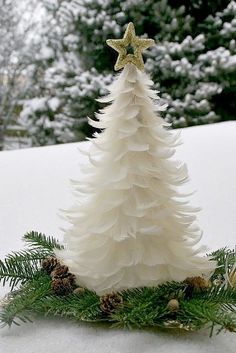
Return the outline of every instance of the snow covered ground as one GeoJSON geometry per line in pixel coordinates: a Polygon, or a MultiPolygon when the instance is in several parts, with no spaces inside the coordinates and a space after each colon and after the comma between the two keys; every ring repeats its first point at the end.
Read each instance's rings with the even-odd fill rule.
{"type": "MultiPolygon", "coordinates": [[[[78,179],[80,174],[79,163],[84,161],[85,157],[78,151],[78,146],[88,148],[89,142],[78,143],[13,151],[0,152],[0,238],[1,242],[0,257],[13,250],[21,249],[22,245],[21,236],[29,230],[36,230],[62,239],[63,233],[61,228],[67,226],[58,214],[60,209],[66,208],[73,203],[74,197],[71,193],[69,179],[78,179]]],[[[34,323],[0,331],[0,352],[9,353],[39,353],[43,352],[58,353],[66,351],[70,353],[150,353],[159,352],[163,353],[204,352],[212,353],[235,352],[236,336],[228,333],[209,339],[206,331],[196,333],[179,335],[153,332],[127,331],[106,329],[96,326],[79,325],[61,320],[47,319],[35,319],[34,323]]],[[[186,128],[182,132],[183,145],[178,148],[176,156],[187,163],[191,180],[187,189],[194,189],[198,191],[191,197],[192,205],[201,206],[202,210],[199,214],[199,221],[204,233],[202,242],[208,245],[211,250],[227,245],[233,247],[236,242],[236,139],[236,121],[217,124],[186,128]]],[[[1,289],[0,293],[2,296],[5,290],[1,289]]]]}

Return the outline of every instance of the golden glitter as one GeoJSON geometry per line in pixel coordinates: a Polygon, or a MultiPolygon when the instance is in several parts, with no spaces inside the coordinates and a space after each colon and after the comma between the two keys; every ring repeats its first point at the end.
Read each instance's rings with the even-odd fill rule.
{"type": "Polygon", "coordinates": [[[131,21],[127,27],[124,35],[122,39],[108,39],[106,42],[108,45],[119,53],[116,63],[114,67],[115,71],[122,69],[126,64],[131,63],[135,65],[138,69],[143,70],[144,68],[144,64],[142,54],[143,51],[151,46],[153,46],[155,43],[153,39],[144,39],[136,37],[134,25],[131,21]],[[134,53],[129,55],[128,50],[130,45],[133,49],[134,53]]]}

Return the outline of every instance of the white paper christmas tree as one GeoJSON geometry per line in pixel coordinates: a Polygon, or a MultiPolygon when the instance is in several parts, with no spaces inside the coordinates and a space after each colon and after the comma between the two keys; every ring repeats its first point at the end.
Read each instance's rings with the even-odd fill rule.
{"type": "Polygon", "coordinates": [[[79,195],[80,203],[67,213],[72,225],[65,235],[66,249],[57,252],[58,257],[66,264],[75,275],[79,284],[95,291],[99,294],[130,288],[156,285],[170,280],[181,281],[190,276],[207,275],[214,269],[215,263],[201,255],[202,249],[197,245],[201,237],[201,231],[195,223],[195,210],[187,204],[178,188],[188,179],[186,166],[172,159],[180,135],[168,129],[168,124],[156,113],[166,108],[160,104],[156,92],[151,89],[153,82],[142,70],[143,65],[141,52],[151,44],[151,40],[138,39],[135,35],[133,25],[129,24],[123,39],[107,42],[120,54],[116,65],[117,69],[125,67],[109,89],[111,94],[99,101],[107,103],[113,102],[96,115],[98,121],[89,120],[91,125],[104,130],[92,139],[90,152],[88,154],[89,162],[84,169],[84,178],[75,183],[75,189],[79,195]],[[127,47],[130,43],[134,48],[134,54],[127,54],[127,47]]]}

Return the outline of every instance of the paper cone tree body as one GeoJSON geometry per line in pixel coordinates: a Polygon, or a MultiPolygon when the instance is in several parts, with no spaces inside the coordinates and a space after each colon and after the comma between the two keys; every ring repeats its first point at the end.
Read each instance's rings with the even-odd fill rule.
{"type": "Polygon", "coordinates": [[[88,154],[89,162],[84,168],[84,178],[73,185],[79,196],[80,203],[67,213],[72,225],[65,235],[66,249],[57,254],[76,276],[79,284],[95,291],[99,294],[135,287],[152,286],[171,280],[181,281],[190,276],[209,274],[215,267],[215,263],[200,255],[202,250],[197,244],[201,237],[201,232],[195,222],[195,209],[189,206],[178,189],[188,178],[186,166],[172,159],[179,135],[167,129],[167,125],[157,112],[165,108],[158,103],[157,93],[150,89],[152,82],[148,75],[129,62],[110,88],[110,94],[99,101],[112,103],[104,109],[97,116],[98,121],[90,121],[90,124],[103,130],[92,139],[90,150],[88,154]]]}

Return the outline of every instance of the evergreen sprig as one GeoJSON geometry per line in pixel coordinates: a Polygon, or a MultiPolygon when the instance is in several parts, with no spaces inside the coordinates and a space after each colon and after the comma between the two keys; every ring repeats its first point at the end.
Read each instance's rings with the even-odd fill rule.
{"type": "Polygon", "coordinates": [[[8,283],[12,291],[19,283],[24,283],[34,278],[35,274],[40,268],[40,261],[45,257],[45,252],[33,251],[23,251],[19,252],[14,252],[7,256],[4,261],[0,261],[0,282],[2,282],[3,286],[8,282],[8,283]]]}
{"type": "Polygon", "coordinates": [[[32,313],[32,307],[34,302],[38,301],[42,298],[46,297],[47,295],[51,294],[51,284],[50,277],[45,275],[44,273],[39,273],[34,279],[30,281],[26,284],[22,285],[20,289],[10,293],[6,299],[6,304],[2,308],[0,315],[1,326],[3,327],[7,325],[10,326],[14,323],[19,326],[21,321],[25,323],[32,321],[30,317],[32,313]]]}
{"type": "Polygon", "coordinates": [[[3,287],[8,281],[8,283],[12,291],[18,284],[23,284],[30,280],[32,280],[41,267],[41,263],[44,258],[53,254],[55,250],[55,248],[60,249],[64,247],[57,242],[53,237],[47,237],[43,234],[36,232],[32,231],[24,235],[23,239],[27,244],[29,249],[16,252],[12,252],[11,254],[7,255],[3,262],[0,259],[0,284],[2,281],[3,287]]]}
{"type": "Polygon", "coordinates": [[[122,297],[122,304],[109,313],[102,311],[101,299],[97,294],[87,289],[78,295],[73,293],[65,296],[58,296],[53,293],[51,278],[41,267],[42,260],[49,256],[54,256],[54,250],[64,248],[55,239],[36,232],[29,232],[24,237],[29,249],[12,253],[6,257],[4,261],[0,261],[0,280],[4,286],[8,282],[12,288],[0,312],[0,319],[2,326],[14,324],[18,325],[22,322],[30,322],[32,313],[65,317],[78,321],[101,322],[109,322],[112,326],[125,327],[137,327],[141,328],[153,326],[165,329],[176,328],[189,331],[195,330],[205,327],[210,327],[210,335],[218,328],[217,334],[224,329],[232,332],[236,332],[236,289],[227,283],[226,273],[232,269],[235,263],[235,251],[225,248],[208,255],[219,263],[211,278],[213,286],[202,290],[192,291],[190,297],[188,291],[188,282],[169,282],[154,288],[137,288],[124,291],[118,294],[122,297]],[[171,299],[177,300],[179,306],[176,311],[171,310],[168,304],[171,299]],[[19,284],[19,288],[15,288],[19,284]]]}
{"type": "Polygon", "coordinates": [[[102,317],[100,306],[100,300],[98,296],[94,292],[90,291],[85,291],[78,299],[78,295],[72,294],[63,297],[52,295],[42,298],[38,301],[33,302],[31,306],[31,310],[37,313],[56,316],[71,318],[77,321],[90,321],[88,322],[96,321],[100,321],[102,317]]]}
{"type": "Polygon", "coordinates": [[[224,277],[226,273],[226,266],[229,271],[235,263],[236,259],[236,254],[235,250],[233,250],[229,249],[225,247],[215,251],[208,255],[211,259],[216,261],[217,263],[217,268],[216,268],[212,277],[212,279],[218,278],[220,277],[224,277]]]}
{"type": "Polygon", "coordinates": [[[227,306],[232,312],[236,313],[236,288],[223,284],[221,285],[214,285],[212,288],[205,292],[198,295],[198,297],[206,302],[209,302],[218,304],[222,305],[226,308],[227,306]]]}
{"type": "Polygon", "coordinates": [[[48,250],[48,251],[53,253],[55,249],[63,249],[63,245],[61,245],[58,241],[58,240],[51,236],[47,236],[41,233],[35,232],[36,231],[33,231],[26,233],[23,238],[23,240],[27,243],[30,248],[40,248],[44,250],[48,250]]]}
{"type": "Polygon", "coordinates": [[[232,313],[227,310],[224,310],[220,303],[217,303],[217,298],[214,302],[206,301],[202,299],[195,299],[195,298],[189,301],[181,301],[181,309],[177,316],[181,322],[191,323],[198,329],[204,327],[210,323],[211,325],[211,334],[212,336],[214,326],[218,325],[219,329],[219,333],[223,328],[232,332],[236,330],[236,317],[232,313]]]}

